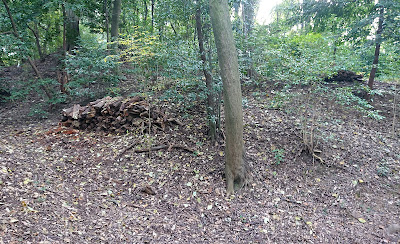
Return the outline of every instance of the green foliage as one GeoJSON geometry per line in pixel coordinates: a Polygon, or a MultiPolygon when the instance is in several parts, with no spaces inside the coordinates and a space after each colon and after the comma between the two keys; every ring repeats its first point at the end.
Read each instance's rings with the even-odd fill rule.
{"type": "Polygon", "coordinates": [[[48,118],[49,114],[45,109],[42,102],[38,104],[34,105],[31,109],[28,115],[28,116],[41,119],[45,119],[48,118]]]}
{"type": "Polygon", "coordinates": [[[280,149],[276,148],[271,151],[274,153],[274,160],[276,165],[278,165],[283,162],[283,161],[285,157],[284,152],[285,154],[285,150],[284,149],[280,149]]]}
{"type": "MultiPolygon", "coordinates": [[[[377,41],[381,43],[381,53],[377,77],[381,75],[386,79],[388,73],[392,70],[391,65],[393,57],[398,57],[395,50],[389,47],[393,45],[397,46],[400,39],[399,31],[400,23],[398,16],[400,9],[400,2],[392,0],[382,0],[378,2],[369,0],[341,1],[317,0],[312,0],[308,1],[285,1],[275,8],[276,15],[280,17],[268,28],[274,35],[283,38],[290,37],[292,33],[296,33],[302,38],[306,38],[309,33],[318,33],[323,35],[328,41],[328,45],[323,45],[315,50],[320,53],[322,57],[327,57],[330,61],[334,60],[333,66],[327,65],[328,71],[331,71],[330,67],[336,67],[336,70],[342,69],[346,69],[365,74],[369,73],[374,56],[375,43],[377,41]],[[381,36],[373,36],[376,32],[376,22],[382,8],[384,9],[382,18],[384,19],[383,31],[381,36]],[[335,56],[332,55],[335,49],[335,56]]],[[[271,52],[272,59],[281,59],[283,52],[271,52]]],[[[300,62],[301,66],[309,62],[300,62]]],[[[310,58],[307,54],[304,58],[310,58]]],[[[287,59],[283,58],[285,64],[287,59]]],[[[310,53],[307,50],[305,54],[310,53]]],[[[295,67],[293,64],[289,67],[295,67]]],[[[314,61],[309,64],[313,65],[314,61]]],[[[297,62],[300,60],[293,60],[297,62]]],[[[399,75],[395,77],[398,79],[399,75]]]]}
{"type": "Polygon", "coordinates": [[[81,38],[79,42],[79,48],[72,51],[72,54],[67,54],[65,61],[65,68],[71,77],[70,81],[67,85],[70,90],[72,95],[81,97],[85,96],[94,97],[96,92],[104,92],[104,90],[117,85],[119,81],[119,77],[115,74],[115,70],[118,64],[114,58],[108,56],[106,48],[106,44],[99,35],[93,34],[88,34],[86,35],[81,35],[81,38]]]}
{"type": "Polygon", "coordinates": [[[389,173],[390,173],[390,169],[387,164],[388,163],[382,162],[384,163],[380,163],[377,168],[377,175],[381,177],[388,177],[389,173]]]}
{"type": "Polygon", "coordinates": [[[21,60],[25,58],[26,58],[29,53],[29,44],[22,40],[17,38],[13,35],[9,34],[10,35],[2,35],[0,39],[0,58],[4,66],[8,66],[18,64],[20,64],[21,60]]]}
{"type": "Polygon", "coordinates": [[[44,108],[47,107],[47,108],[60,103],[64,103],[68,97],[59,91],[59,84],[57,80],[51,79],[43,79],[41,80],[30,80],[26,82],[21,81],[16,83],[10,92],[11,96],[7,97],[6,100],[13,101],[21,101],[30,100],[34,94],[39,94],[39,99],[35,106],[31,109],[30,116],[41,118],[44,118],[48,115],[44,108]],[[47,96],[44,91],[45,86],[51,93],[52,98],[50,100],[47,96]]]}
{"type": "MultiPolygon", "coordinates": [[[[255,59],[260,61],[255,65],[259,67],[258,71],[263,75],[273,80],[289,82],[293,84],[310,84],[321,79],[327,75],[329,76],[337,70],[333,56],[333,48],[330,47],[330,40],[317,33],[310,33],[306,35],[301,35],[295,34],[287,36],[281,36],[259,37],[266,40],[262,42],[269,44],[262,49],[257,50],[256,55],[260,55],[255,59]]],[[[342,62],[341,67],[346,66],[342,62]]]]}
{"type": "Polygon", "coordinates": [[[274,95],[270,101],[269,107],[273,109],[281,109],[287,102],[290,98],[290,94],[284,91],[280,91],[274,92],[276,91],[271,91],[274,95]]]}
{"type": "Polygon", "coordinates": [[[198,80],[198,72],[202,70],[202,66],[201,62],[198,57],[198,51],[194,45],[190,41],[168,41],[164,43],[159,47],[157,51],[156,62],[159,65],[160,75],[173,79],[178,80],[198,80]]]}
{"type": "MultiPolygon", "coordinates": [[[[374,110],[368,101],[353,94],[359,93],[373,95],[369,89],[363,86],[346,87],[328,90],[322,84],[323,78],[328,77],[340,70],[353,70],[362,73],[366,73],[370,68],[367,61],[371,59],[363,56],[364,54],[369,52],[370,47],[366,46],[355,49],[347,44],[338,45],[336,37],[330,33],[308,33],[304,34],[296,33],[285,35],[278,34],[274,35],[266,35],[266,29],[262,28],[255,29],[256,41],[256,47],[253,58],[256,62],[255,67],[258,67],[257,71],[263,76],[274,81],[276,85],[282,86],[282,90],[278,91],[273,91],[273,96],[269,103],[270,108],[279,109],[283,108],[290,100],[295,99],[295,95],[290,88],[294,87],[315,86],[315,96],[327,96],[341,104],[359,111],[369,117],[376,119],[382,119],[378,112],[374,110]]],[[[397,56],[387,56],[393,59],[397,56]]],[[[294,111],[297,108],[289,108],[294,111]]]]}
{"type": "Polygon", "coordinates": [[[380,61],[378,71],[379,78],[382,80],[393,81],[398,80],[396,81],[400,81],[400,69],[399,71],[400,63],[400,50],[398,47],[398,43],[391,43],[385,42],[382,46],[382,50],[380,56],[380,61]]]}
{"type": "MultiPolygon", "coordinates": [[[[335,99],[338,103],[344,106],[353,108],[354,109],[371,118],[378,120],[385,118],[384,116],[379,115],[379,111],[378,110],[374,110],[374,107],[366,100],[354,94],[354,91],[360,91],[356,89],[358,88],[350,87],[342,87],[335,89],[332,93],[328,94],[335,99]]],[[[362,88],[366,92],[365,94],[373,95],[373,93],[366,87],[362,88]]]]}
{"type": "MultiPolygon", "coordinates": [[[[152,62],[157,46],[160,45],[158,41],[158,37],[149,33],[148,31],[145,31],[138,27],[134,27],[134,33],[129,35],[123,35],[116,41],[109,44],[117,44],[122,47],[118,54],[120,59],[124,62],[129,62],[133,63],[138,66],[143,68],[149,66],[152,62]]],[[[115,58],[115,55],[112,55],[111,58],[115,58]]]]}
{"type": "Polygon", "coordinates": [[[202,79],[202,64],[198,57],[198,52],[190,42],[183,41],[175,42],[170,41],[161,45],[157,51],[158,54],[155,61],[158,65],[159,74],[164,77],[175,82],[164,94],[163,98],[179,103],[184,108],[189,108],[195,106],[199,101],[200,103],[206,99],[207,93],[205,83],[202,79]]]}

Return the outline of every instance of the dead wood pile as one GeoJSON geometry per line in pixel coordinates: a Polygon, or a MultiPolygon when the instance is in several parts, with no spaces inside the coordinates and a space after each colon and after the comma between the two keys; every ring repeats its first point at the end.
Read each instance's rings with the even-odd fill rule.
{"type": "Polygon", "coordinates": [[[331,77],[328,78],[328,77],[325,78],[325,82],[362,82],[363,80],[363,76],[361,75],[359,75],[351,71],[345,70],[339,70],[338,72],[331,77]]]}
{"type": "Polygon", "coordinates": [[[121,133],[139,128],[144,130],[148,129],[149,125],[154,129],[159,129],[164,130],[168,124],[173,123],[180,125],[180,122],[172,118],[167,118],[167,116],[158,109],[151,107],[147,101],[142,97],[137,96],[128,98],[120,97],[107,97],[91,102],[85,106],[81,106],[77,104],[69,108],[63,110],[62,115],[62,125],[79,129],[83,129],[121,133]]]}

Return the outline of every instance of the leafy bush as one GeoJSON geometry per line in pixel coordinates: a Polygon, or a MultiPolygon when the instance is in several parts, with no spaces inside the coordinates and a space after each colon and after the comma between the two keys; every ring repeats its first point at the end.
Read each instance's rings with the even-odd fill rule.
{"type": "Polygon", "coordinates": [[[168,42],[158,47],[157,56],[155,56],[155,61],[158,65],[159,69],[159,74],[169,80],[173,80],[174,82],[164,94],[162,98],[176,102],[182,105],[184,109],[194,106],[199,102],[203,102],[207,96],[207,91],[204,80],[203,82],[202,64],[198,57],[198,50],[194,48],[192,43],[185,41],[179,41],[175,42],[168,42]]]}
{"type": "Polygon", "coordinates": [[[118,64],[115,58],[109,57],[106,48],[106,43],[98,35],[92,34],[85,34],[87,35],[82,35],[79,41],[79,48],[73,50],[71,54],[67,54],[65,61],[65,68],[71,77],[71,79],[67,85],[70,90],[72,95],[82,97],[88,96],[93,97],[97,93],[105,93],[108,88],[116,86],[119,82],[119,78],[115,71],[118,64]]]}

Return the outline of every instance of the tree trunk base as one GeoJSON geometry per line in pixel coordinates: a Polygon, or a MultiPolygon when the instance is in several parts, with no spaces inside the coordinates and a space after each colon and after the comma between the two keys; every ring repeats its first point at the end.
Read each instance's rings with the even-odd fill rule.
{"type": "Polygon", "coordinates": [[[240,190],[241,189],[246,186],[247,186],[251,179],[251,175],[250,168],[247,161],[245,156],[245,152],[243,152],[243,156],[242,161],[239,165],[235,165],[231,163],[233,162],[226,162],[225,167],[225,172],[227,188],[227,196],[229,196],[234,193],[234,191],[240,190]]]}

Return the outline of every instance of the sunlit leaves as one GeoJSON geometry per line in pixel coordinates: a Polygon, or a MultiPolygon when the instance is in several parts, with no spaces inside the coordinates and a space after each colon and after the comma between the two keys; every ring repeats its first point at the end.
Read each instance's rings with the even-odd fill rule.
{"type": "Polygon", "coordinates": [[[119,53],[119,56],[122,62],[132,62],[141,65],[148,63],[155,54],[155,49],[159,44],[157,35],[152,35],[146,31],[142,31],[139,27],[135,27],[134,33],[129,35],[123,35],[116,41],[110,44],[117,44],[122,47],[119,53]]]}

